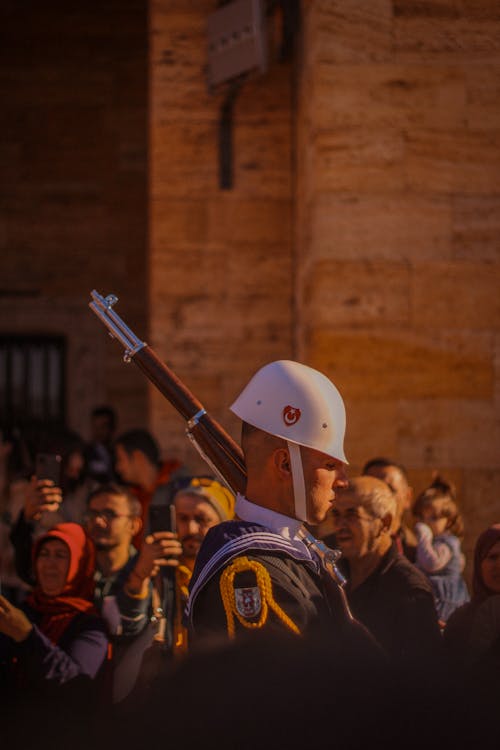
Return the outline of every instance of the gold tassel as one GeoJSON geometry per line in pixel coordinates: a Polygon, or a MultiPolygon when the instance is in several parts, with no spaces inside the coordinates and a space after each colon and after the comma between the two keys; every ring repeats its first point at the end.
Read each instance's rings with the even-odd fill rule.
{"type": "Polygon", "coordinates": [[[298,627],[276,602],[273,597],[271,578],[265,566],[256,561],[250,560],[246,557],[240,557],[235,559],[223,572],[220,579],[220,589],[227,620],[227,627],[229,638],[235,638],[235,623],[234,616],[236,616],[241,625],[249,629],[257,629],[264,626],[268,617],[269,607],[274,612],[281,622],[295,634],[300,635],[300,631],[298,627]],[[244,571],[253,571],[256,577],[256,581],[261,595],[261,613],[258,621],[250,622],[243,617],[237,610],[234,589],[234,578],[236,574],[244,571]]]}

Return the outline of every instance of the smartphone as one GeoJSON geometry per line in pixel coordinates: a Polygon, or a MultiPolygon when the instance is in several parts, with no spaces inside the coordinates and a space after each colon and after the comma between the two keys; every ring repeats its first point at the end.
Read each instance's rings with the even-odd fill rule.
{"type": "Polygon", "coordinates": [[[61,476],[61,470],[62,458],[59,454],[43,453],[37,453],[35,461],[35,474],[38,480],[47,479],[52,480],[56,486],[60,486],[61,476]]]}
{"type": "Polygon", "coordinates": [[[149,509],[149,529],[151,533],[166,531],[176,532],[176,517],[175,506],[173,503],[168,505],[151,505],[149,509]]]}

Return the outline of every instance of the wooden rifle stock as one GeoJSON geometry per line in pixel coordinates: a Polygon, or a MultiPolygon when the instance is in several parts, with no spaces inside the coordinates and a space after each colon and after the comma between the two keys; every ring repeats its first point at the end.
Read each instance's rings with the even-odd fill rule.
{"type": "Polygon", "coordinates": [[[203,458],[234,493],[239,492],[244,493],[246,482],[246,470],[242,451],[238,445],[216,420],[208,414],[201,403],[167,365],[161,361],[153,350],[146,343],[139,340],[112,308],[118,299],[112,295],[104,298],[94,290],[92,294],[93,301],[88,305],[107,327],[112,337],[118,339],[125,348],[124,358],[126,362],[134,361],[139,368],[158,389],[187,422],[187,434],[203,458]]]}

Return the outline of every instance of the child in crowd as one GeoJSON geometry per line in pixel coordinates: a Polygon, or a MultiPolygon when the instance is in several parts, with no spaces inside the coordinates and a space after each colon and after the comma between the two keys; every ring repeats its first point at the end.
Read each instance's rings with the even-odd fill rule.
{"type": "Polygon", "coordinates": [[[462,574],[466,560],[461,550],[461,538],[463,534],[463,522],[456,503],[456,492],[454,486],[437,474],[430,486],[419,495],[413,507],[413,512],[417,519],[415,530],[417,538],[416,565],[427,574],[433,588],[439,620],[443,626],[453,611],[468,601],[469,597],[467,586],[462,574]]]}

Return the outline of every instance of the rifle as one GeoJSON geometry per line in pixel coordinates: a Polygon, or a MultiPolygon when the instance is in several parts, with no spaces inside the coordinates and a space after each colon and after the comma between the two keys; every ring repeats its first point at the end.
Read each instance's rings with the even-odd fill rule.
{"type": "Polygon", "coordinates": [[[168,366],[159,359],[153,350],[136,336],[113,309],[118,299],[115,295],[102,296],[95,290],[91,292],[92,301],[88,305],[108,329],[110,336],[117,339],[125,348],[123,360],[127,363],[133,361],[167,399],[187,422],[186,434],[199,453],[212,469],[234,494],[238,492],[244,493],[246,484],[246,469],[242,451],[239,446],[214,418],[208,414],[202,404],[189,390],[168,366]]]}
{"type": "MultiPolygon", "coordinates": [[[[112,338],[116,338],[125,347],[124,360],[127,364],[133,360],[139,368],[177,410],[187,422],[186,434],[202,457],[233,493],[244,493],[246,485],[246,469],[242,450],[217,421],[208,414],[199,400],[195,397],[166,364],[161,361],[150,347],[136,336],[113,309],[118,299],[115,295],[102,296],[95,290],[91,292],[92,301],[89,306],[107,328],[112,338]]],[[[304,542],[318,554],[327,572],[337,585],[342,598],[342,607],[348,611],[345,595],[342,589],[346,582],[336,565],[339,553],[328,548],[303,527],[300,534],[304,542]]]]}

